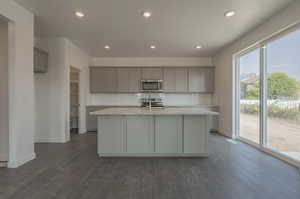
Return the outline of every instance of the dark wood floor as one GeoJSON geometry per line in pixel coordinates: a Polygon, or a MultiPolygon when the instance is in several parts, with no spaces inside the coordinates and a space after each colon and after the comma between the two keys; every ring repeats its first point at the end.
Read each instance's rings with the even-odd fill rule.
{"type": "Polygon", "coordinates": [[[46,199],[50,198],[61,199],[80,199],[197,199],[300,199],[300,173],[297,169],[267,155],[243,143],[232,144],[223,137],[214,135],[210,137],[210,148],[211,154],[209,158],[112,158],[99,159],[96,154],[96,134],[88,134],[84,135],[73,135],[71,143],[63,144],[36,144],[37,159],[17,169],[0,169],[0,199],[46,199]]]}

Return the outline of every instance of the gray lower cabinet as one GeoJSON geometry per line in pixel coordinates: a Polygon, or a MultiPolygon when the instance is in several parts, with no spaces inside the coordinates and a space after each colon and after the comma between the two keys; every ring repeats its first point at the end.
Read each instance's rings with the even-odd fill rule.
{"type": "Polygon", "coordinates": [[[200,68],[202,67],[198,67],[196,68],[189,68],[189,92],[208,93],[213,93],[214,91],[214,68],[212,67],[206,67],[200,68]]]}
{"type": "Polygon", "coordinates": [[[92,67],[91,67],[90,70],[90,92],[93,93],[113,93],[117,91],[117,72],[115,68],[92,67]]]}
{"type": "Polygon", "coordinates": [[[193,153],[208,153],[207,147],[208,137],[208,123],[209,117],[203,116],[184,116],[184,126],[183,130],[184,132],[184,136],[183,140],[184,150],[183,148],[184,153],[192,154],[193,153]]]}
{"type": "Polygon", "coordinates": [[[98,151],[100,151],[103,153],[122,153],[124,150],[124,137],[123,139],[125,129],[123,117],[121,116],[98,116],[100,117],[98,121],[98,151]]]}
{"type": "Polygon", "coordinates": [[[164,71],[164,86],[165,92],[177,93],[178,92],[188,92],[188,69],[186,68],[165,68],[164,71]]]}
{"type": "Polygon", "coordinates": [[[156,116],[155,119],[155,123],[156,131],[155,129],[156,148],[156,152],[160,153],[164,153],[168,154],[173,153],[182,153],[182,147],[183,125],[182,116],[156,116]]]}
{"type": "Polygon", "coordinates": [[[183,116],[179,115],[163,116],[119,116],[98,116],[98,154],[101,156],[191,156],[200,157],[208,155],[207,145],[208,139],[208,127],[207,123],[209,116],[183,116]]]}
{"type": "Polygon", "coordinates": [[[127,120],[126,125],[127,125],[126,136],[126,144],[127,142],[126,151],[128,153],[153,153],[154,151],[154,117],[152,116],[129,116],[125,119],[127,120]]]}
{"type": "Polygon", "coordinates": [[[135,93],[139,92],[139,86],[141,78],[141,70],[138,68],[118,68],[117,71],[118,80],[117,81],[117,92],[124,93],[135,93]]]}

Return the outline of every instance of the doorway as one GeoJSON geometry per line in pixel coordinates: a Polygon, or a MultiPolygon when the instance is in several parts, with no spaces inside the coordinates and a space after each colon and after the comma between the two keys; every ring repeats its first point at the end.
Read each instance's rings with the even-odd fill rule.
{"type": "Polygon", "coordinates": [[[9,100],[8,95],[9,97],[8,82],[8,22],[5,21],[0,18],[0,167],[7,167],[7,164],[9,156],[9,110],[8,106],[9,104],[9,100]]]}
{"type": "Polygon", "coordinates": [[[70,68],[70,133],[77,134],[79,133],[79,122],[80,118],[79,116],[80,112],[79,107],[80,109],[80,70],[72,66],[70,68]]]}

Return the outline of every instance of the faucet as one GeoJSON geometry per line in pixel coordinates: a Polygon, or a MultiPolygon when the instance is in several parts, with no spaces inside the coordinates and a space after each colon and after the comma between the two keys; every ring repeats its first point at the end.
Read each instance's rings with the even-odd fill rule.
{"type": "Polygon", "coordinates": [[[149,108],[151,112],[152,106],[152,100],[151,93],[149,93],[149,99],[148,97],[149,103],[149,108]]]}
{"type": "Polygon", "coordinates": [[[149,108],[151,112],[152,106],[152,100],[150,98],[149,103],[149,108]]]}

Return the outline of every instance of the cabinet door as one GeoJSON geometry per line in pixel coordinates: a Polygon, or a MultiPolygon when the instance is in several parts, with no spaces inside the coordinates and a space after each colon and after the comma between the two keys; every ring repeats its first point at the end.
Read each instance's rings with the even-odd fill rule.
{"type": "Polygon", "coordinates": [[[109,93],[116,92],[117,84],[117,73],[115,68],[107,68],[95,67],[91,67],[90,70],[90,92],[93,93],[109,93]]]}
{"type": "Polygon", "coordinates": [[[184,125],[183,123],[184,129],[184,137],[183,135],[184,143],[184,153],[202,153],[206,154],[208,152],[207,148],[208,136],[208,121],[208,117],[206,116],[184,116],[184,125]]]}
{"type": "Polygon", "coordinates": [[[129,69],[129,90],[127,91],[132,92],[139,92],[140,88],[141,73],[141,69],[139,68],[133,68],[129,69]]]}
{"type": "Polygon", "coordinates": [[[183,117],[181,116],[156,116],[155,121],[155,126],[156,149],[155,151],[159,153],[182,153],[182,143],[183,121],[183,117]]]}
{"type": "Polygon", "coordinates": [[[142,79],[147,80],[162,80],[163,78],[163,69],[161,68],[143,68],[142,71],[142,79]]]}
{"type": "Polygon", "coordinates": [[[117,92],[128,92],[129,88],[129,70],[126,68],[118,68],[117,71],[118,80],[117,81],[117,92]]]}
{"type": "Polygon", "coordinates": [[[141,77],[141,73],[140,69],[136,68],[118,68],[118,81],[117,92],[139,92],[139,84],[141,77]]]}
{"type": "Polygon", "coordinates": [[[176,68],[176,75],[175,73],[176,79],[176,92],[187,92],[188,90],[188,72],[187,68],[176,68]]]}
{"type": "Polygon", "coordinates": [[[209,93],[214,92],[214,68],[190,68],[189,71],[189,91],[192,92],[205,92],[209,93]]]}
{"type": "Polygon", "coordinates": [[[124,125],[124,121],[122,116],[99,116],[98,119],[98,152],[99,154],[104,153],[122,153],[124,148],[124,125]]]}
{"type": "Polygon", "coordinates": [[[165,92],[176,92],[176,69],[174,68],[165,68],[164,71],[164,88],[165,92]]]}
{"type": "Polygon", "coordinates": [[[187,92],[188,90],[188,69],[186,68],[165,68],[164,71],[164,84],[165,92],[187,92]]]}
{"type": "Polygon", "coordinates": [[[128,116],[127,119],[126,137],[127,142],[126,146],[127,150],[127,153],[153,153],[154,151],[154,117],[152,116],[128,116]]]}

